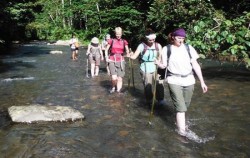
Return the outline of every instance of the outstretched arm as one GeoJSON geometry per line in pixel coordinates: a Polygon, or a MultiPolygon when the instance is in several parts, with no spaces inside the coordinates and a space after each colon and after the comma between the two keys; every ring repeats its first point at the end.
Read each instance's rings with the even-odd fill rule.
{"type": "Polygon", "coordinates": [[[90,50],[91,46],[89,43],[88,48],[86,54],[87,55],[91,54],[90,53],[90,50]]]}
{"type": "Polygon", "coordinates": [[[193,60],[195,61],[191,61],[193,62],[191,63],[194,70],[200,81],[202,90],[203,90],[203,93],[206,93],[208,89],[204,81],[200,65],[199,64],[197,61],[198,60],[193,60]]]}
{"type": "Polygon", "coordinates": [[[108,44],[105,50],[105,59],[107,62],[108,58],[108,51],[111,45],[108,44]]]}
{"type": "Polygon", "coordinates": [[[140,52],[140,50],[138,46],[136,50],[133,54],[133,52],[129,52],[131,53],[127,54],[127,58],[128,57],[132,59],[135,59],[139,56],[140,52]]]}
{"type": "Polygon", "coordinates": [[[103,46],[99,45],[99,52],[101,56],[101,60],[103,60],[104,59],[102,51],[102,47],[103,46]]]}

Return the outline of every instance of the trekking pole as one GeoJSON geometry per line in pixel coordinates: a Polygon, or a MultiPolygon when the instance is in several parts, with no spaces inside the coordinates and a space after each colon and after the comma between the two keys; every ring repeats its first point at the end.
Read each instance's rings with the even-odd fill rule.
{"type": "Polygon", "coordinates": [[[151,126],[151,121],[153,117],[154,108],[155,104],[156,94],[156,90],[157,76],[157,71],[158,67],[156,64],[156,70],[154,76],[154,82],[153,97],[152,103],[149,119],[149,123],[151,126]]]}
{"type": "MultiPolygon", "coordinates": [[[[87,64],[86,64],[86,76],[88,78],[90,77],[88,76],[88,58],[87,58],[87,61],[86,62],[87,64]]],[[[88,57],[88,56],[87,56],[88,57]]]]}
{"type": "Polygon", "coordinates": [[[130,72],[128,80],[128,90],[130,90],[130,86],[131,76],[131,59],[129,57],[129,72],[130,72]]]}
{"type": "Polygon", "coordinates": [[[131,73],[132,76],[133,88],[135,91],[135,87],[134,76],[134,67],[133,66],[134,64],[132,60],[131,66],[132,74],[131,73]]]}
{"type": "MultiPolygon", "coordinates": [[[[129,81],[129,89],[130,87],[130,82],[132,77],[133,86],[134,91],[135,89],[134,76],[134,71],[133,64],[134,66],[133,60],[131,61],[130,57],[129,60],[129,68],[130,72],[129,81]]],[[[132,52],[131,48],[130,47],[130,52],[132,52]]]]}
{"type": "MultiPolygon", "coordinates": [[[[156,63],[156,67],[154,77],[154,84],[153,95],[153,99],[150,113],[149,120],[149,125],[153,124],[151,122],[151,121],[153,117],[155,103],[156,95],[156,88],[157,78],[158,72],[157,74],[158,66],[156,63]]],[[[157,60],[159,56],[158,55],[160,55],[157,51],[157,60]]]]}

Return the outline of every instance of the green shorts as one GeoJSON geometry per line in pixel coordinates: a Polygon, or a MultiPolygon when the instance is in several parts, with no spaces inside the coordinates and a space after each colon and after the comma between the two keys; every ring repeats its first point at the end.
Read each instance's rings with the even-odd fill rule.
{"type": "Polygon", "coordinates": [[[172,84],[168,84],[169,89],[171,98],[172,98],[173,103],[177,112],[186,112],[188,107],[189,107],[193,93],[194,89],[194,85],[186,86],[181,86],[172,84]]]}
{"type": "Polygon", "coordinates": [[[121,61],[123,62],[109,62],[109,65],[108,63],[111,75],[116,75],[120,77],[124,77],[125,75],[125,61],[121,61]]]}

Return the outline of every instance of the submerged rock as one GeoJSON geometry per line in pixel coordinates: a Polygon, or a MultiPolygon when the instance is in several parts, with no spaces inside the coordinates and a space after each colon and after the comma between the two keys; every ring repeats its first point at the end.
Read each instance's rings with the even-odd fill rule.
{"type": "Polygon", "coordinates": [[[84,119],[84,115],[78,111],[70,107],[62,106],[49,106],[35,105],[32,105],[28,106],[10,106],[12,107],[8,108],[8,112],[13,122],[29,123],[33,122],[52,121],[66,121],[70,120],[74,121],[80,119],[84,119]]]}

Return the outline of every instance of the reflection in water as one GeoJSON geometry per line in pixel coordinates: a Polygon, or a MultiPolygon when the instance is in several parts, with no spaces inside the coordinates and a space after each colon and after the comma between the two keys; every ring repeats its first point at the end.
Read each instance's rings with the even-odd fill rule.
{"type": "Polygon", "coordinates": [[[204,77],[209,88],[208,94],[201,94],[200,83],[196,84],[192,105],[187,113],[187,125],[189,130],[187,138],[179,136],[176,131],[174,110],[166,87],[165,92],[169,105],[164,107],[156,106],[154,116],[152,120],[152,126],[148,124],[150,108],[145,103],[141,81],[137,65],[135,65],[135,90],[127,88],[127,77],[124,81],[125,95],[109,94],[110,80],[106,73],[105,65],[102,63],[99,76],[93,79],[86,78],[86,64],[85,49],[81,48],[79,60],[75,62],[71,61],[69,48],[65,46],[51,46],[30,44],[22,47],[11,56],[1,57],[0,68],[0,143],[1,157],[90,157],[179,157],[183,158],[204,157],[249,157],[250,153],[249,120],[249,109],[250,73],[245,71],[233,68],[226,64],[222,67],[216,67],[216,63],[212,61],[203,61],[204,77]],[[27,124],[15,124],[11,122],[7,114],[7,108],[14,105],[29,105],[31,104],[70,106],[82,112],[87,118],[82,121],[62,123],[58,122],[27,124]],[[65,53],[56,55],[48,54],[52,50],[59,50],[65,53]]]}

